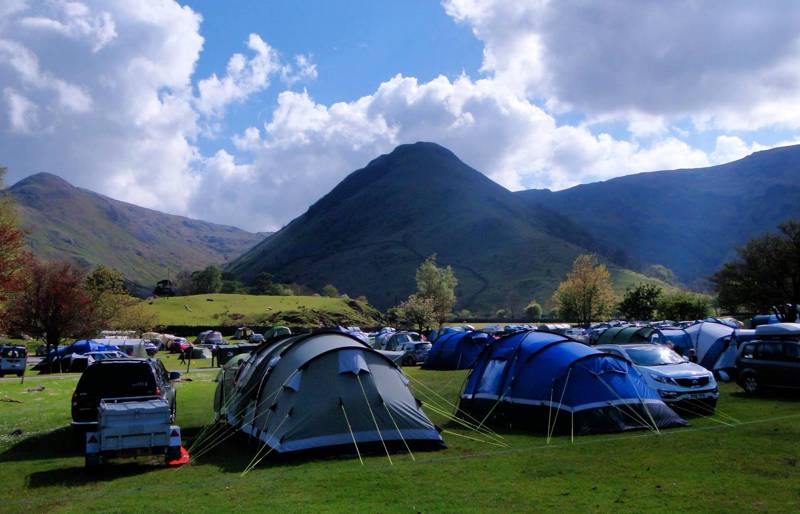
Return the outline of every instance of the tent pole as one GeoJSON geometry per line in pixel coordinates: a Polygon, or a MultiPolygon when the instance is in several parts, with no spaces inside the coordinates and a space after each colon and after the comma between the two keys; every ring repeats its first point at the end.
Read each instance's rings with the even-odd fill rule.
{"type": "Polygon", "coordinates": [[[362,466],[364,465],[363,460],[361,454],[357,445],[356,439],[353,432],[346,413],[342,399],[340,397],[340,405],[346,421],[347,426],[352,438],[358,457],[362,466]]]}
{"type": "Polygon", "coordinates": [[[356,374],[356,376],[369,411],[376,428],[376,430],[381,441],[391,466],[393,464],[391,457],[385,442],[374,414],[372,410],[367,396],[361,380],[360,379],[360,374],[356,374]]]}

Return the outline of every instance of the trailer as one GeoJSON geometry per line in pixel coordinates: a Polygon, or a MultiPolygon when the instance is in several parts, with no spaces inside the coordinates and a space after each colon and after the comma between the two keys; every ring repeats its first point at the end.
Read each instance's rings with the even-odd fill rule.
{"type": "Polygon", "coordinates": [[[170,407],[167,401],[158,397],[137,397],[132,398],[102,399],[98,409],[98,421],[96,430],[86,432],[85,463],[87,468],[98,467],[110,458],[127,457],[135,457],[145,455],[163,455],[166,464],[182,459],[180,426],[170,423],[170,407]]]}

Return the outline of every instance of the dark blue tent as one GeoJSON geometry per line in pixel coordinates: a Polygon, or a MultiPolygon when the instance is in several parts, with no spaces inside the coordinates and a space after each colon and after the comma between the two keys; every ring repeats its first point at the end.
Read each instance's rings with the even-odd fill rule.
{"type": "Polygon", "coordinates": [[[446,332],[435,340],[423,365],[424,369],[452,370],[472,368],[479,354],[494,341],[493,337],[486,333],[478,331],[469,331],[465,332],[446,332]]]}
{"type": "Polygon", "coordinates": [[[685,421],[667,406],[633,366],[623,358],[607,354],[559,334],[535,331],[514,333],[498,340],[479,356],[469,377],[460,401],[460,409],[477,419],[517,426],[523,425],[551,432],[555,430],[581,434],[610,432],[646,428],[651,429],[685,425],[685,421]]]}
{"type": "Polygon", "coordinates": [[[69,355],[74,353],[82,355],[89,352],[100,351],[115,351],[119,350],[118,345],[102,343],[92,339],[85,340],[78,340],[69,345],[60,347],[54,350],[51,350],[51,357],[60,357],[65,355],[69,355]]]}

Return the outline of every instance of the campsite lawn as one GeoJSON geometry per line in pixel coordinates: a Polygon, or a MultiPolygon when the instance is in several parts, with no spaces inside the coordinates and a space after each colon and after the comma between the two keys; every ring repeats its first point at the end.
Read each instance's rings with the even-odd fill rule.
{"type": "MultiPolygon", "coordinates": [[[[504,432],[507,449],[457,436],[481,437],[429,411],[431,418],[446,429],[447,451],[415,453],[416,461],[401,453],[392,455],[393,466],[384,454],[366,457],[363,467],[355,457],[281,462],[268,459],[247,475],[240,476],[255,450],[234,437],[201,457],[194,464],[171,470],[146,460],[115,462],[93,476],[84,472],[81,454],[68,429],[70,397],[78,376],[30,376],[21,385],[17,379],[0,379],[0,398],[21,401],[0,403],[0,512],[244,512],[255,511],[366,512],[565,511],[569,512],[800,511],[800,395],[747,398],[734,385],[724,384],[719,409],[723,414],[711,419],[691,419],[691,427],[664,431],[659,435],[648,432],[579,437],[555,437],[549,445],[541,434],[504,432]],[[17,428],[24,430],[21,436],[7,435],[17,428]]],[[[215,371],[197,369],[178,385],[178,417],[187,447],[210,418],[215,371]]],[[[444,402],[432,390],[454,402],[466,373],[427,371],[411,368],[406,370],[420,400],[444,402]]]]}
{"type": "Polygon", "coordinates": [[[157,298],[147,303],[146,308],[156,316],[157,323],[163,325],[181,325],[208,326],[218,325],[233,315],[241,315],[249,323],[261,318],[281,312],[312,310],[330,314],[335,317],[355,313],[353,309],[349,307],[344,299],[318,296],[277,296],[230,294],[201,294],[197,295],[157,298]]]}

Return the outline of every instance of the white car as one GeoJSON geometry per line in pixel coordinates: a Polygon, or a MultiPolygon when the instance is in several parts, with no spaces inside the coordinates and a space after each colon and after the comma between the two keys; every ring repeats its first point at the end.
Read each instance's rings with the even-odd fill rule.
{"type": "Polygon", "coordinates": [[[595,349],[620,356],[631,362],[642,375],[650,387],[657,391],[664,402],[691,415],[708,415],[713,414],[719,395],[717,383],[712,372],[682,357],[665,345],[645,343],[640,344],[598,345],[595,349]]]}

